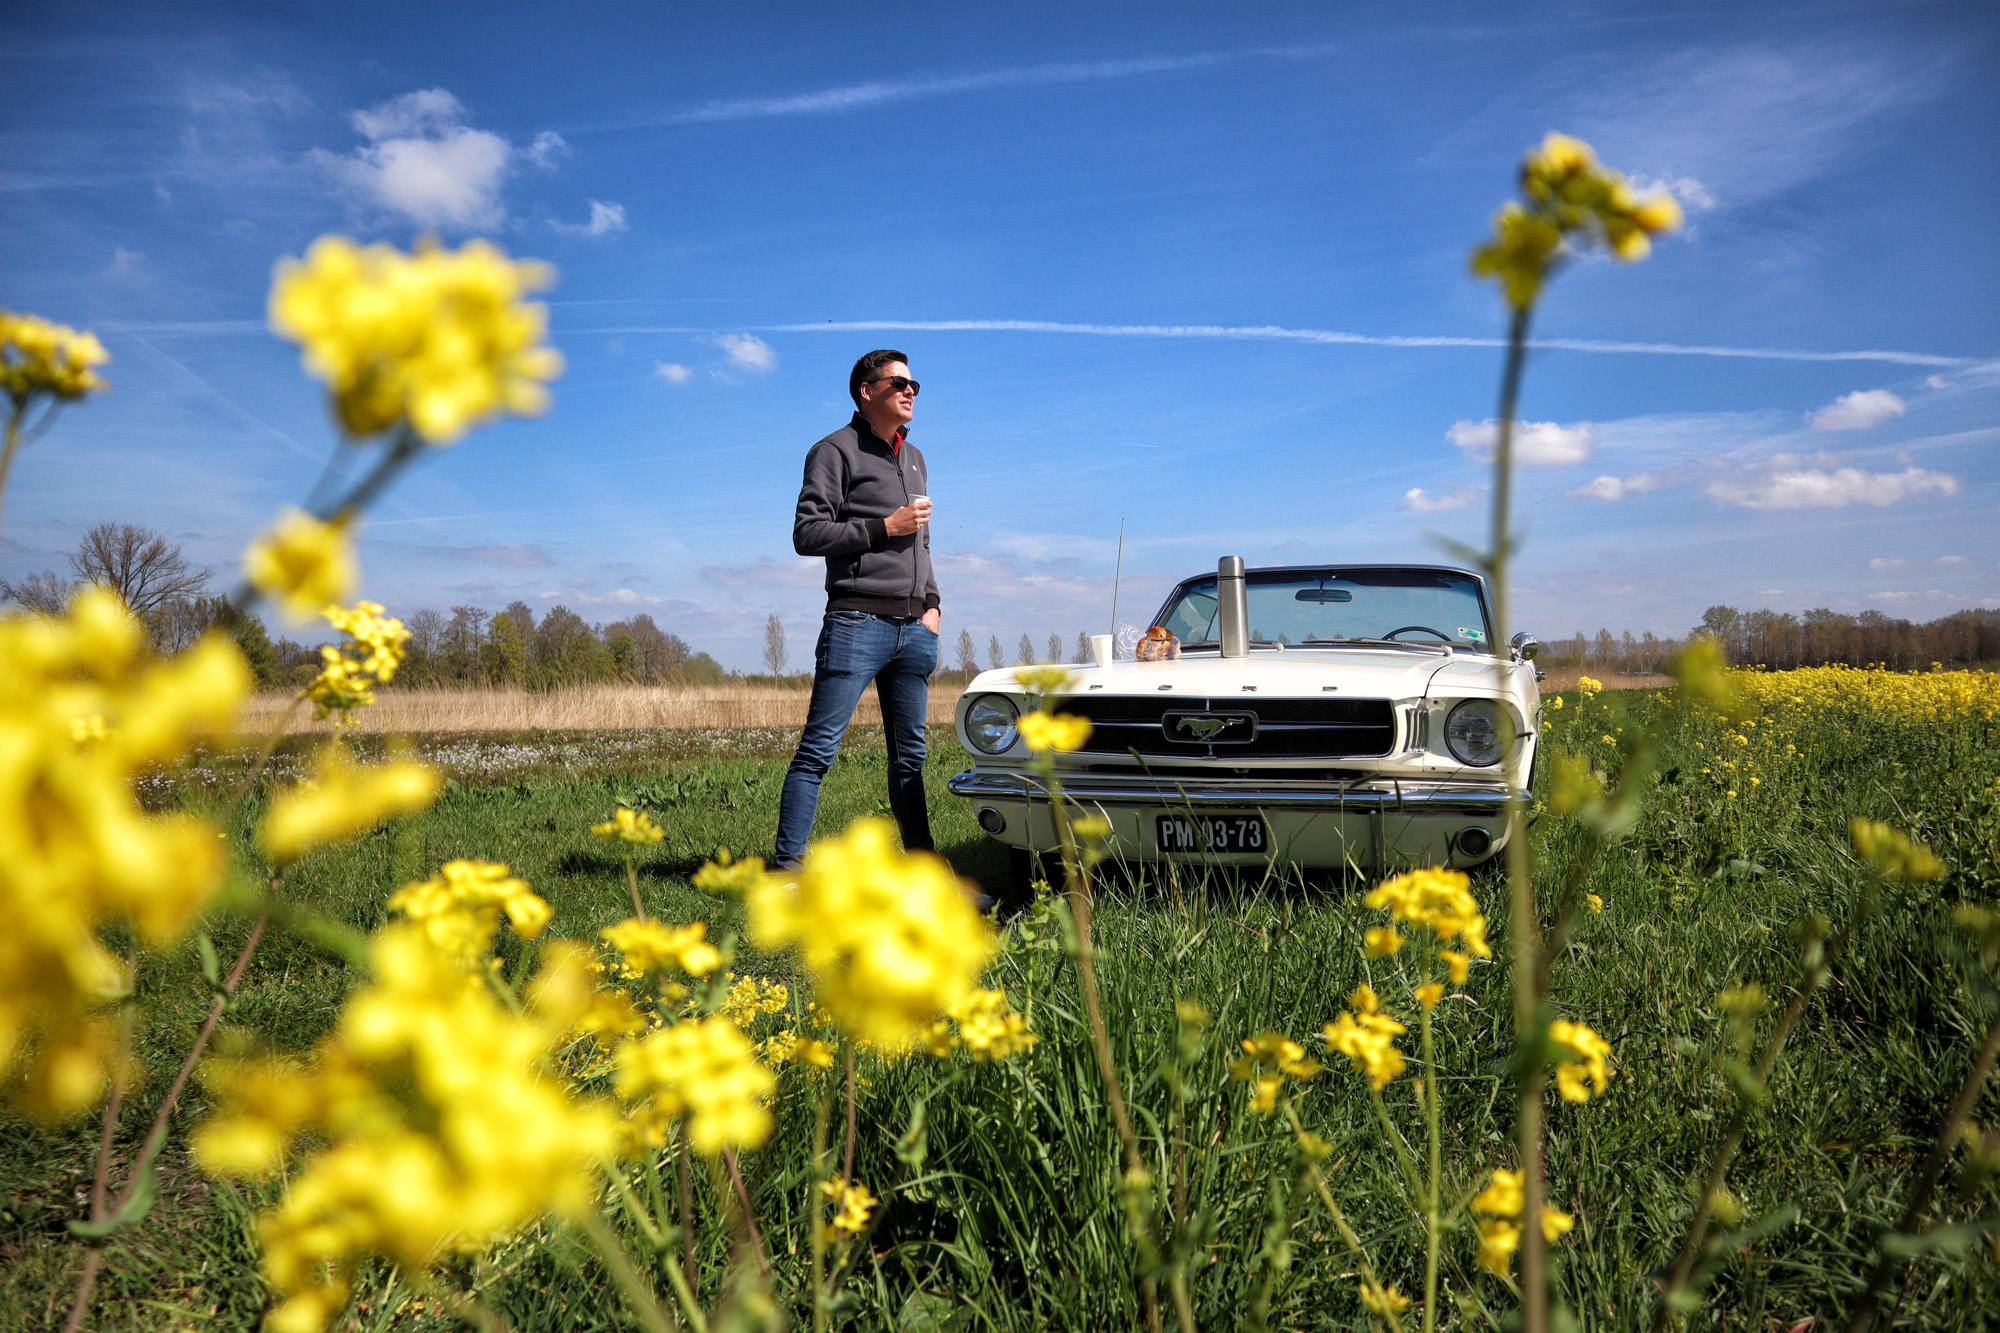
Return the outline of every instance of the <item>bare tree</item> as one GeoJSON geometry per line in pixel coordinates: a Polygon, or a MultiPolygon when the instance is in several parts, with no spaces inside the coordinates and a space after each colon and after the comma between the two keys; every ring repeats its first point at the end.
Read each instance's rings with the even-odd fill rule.
{"type": "Polygon", "coordinates": [[[991,667],[996,670],[1005,665],[1003,652],[996,634],[989,637],[988,658],[991,667]]]}
{"type": "Polygon", "coordinates": [[[1024,633],[1021,637],[1017,649],[1017,665],[1025,665],[1032,664],[1034,660],[1034,648],[1030,637],[1024,633]]]}
{"type": "Polygon", "coordinates": [[[79,581],[104,586],[116,593],[133,613],[144,618],[169,600],[198,598],[205,592],[210,577],[207,571],[190,568],[178,545],[170,544],[162,534],[128,524],[101,523],[86,532],[68,563],[79,581]]]}
{"type": "Polygon", "coordinates": [[[65,609],[73,587],[72,582],[51,571],[29,574],[18,583],[0,580],[0,602],[12,601],[30,611],[49,616],[61,615],[65,609]]]}
{"type": "Polygon", "coordinates": [[[976,647],[969,631],[962,629],[957,641],[958,669],[970,677],[978,673],[978,665],[976,647]]]}
{"type": "Polygon", "coordinates": [[[770,614],[765,625],[763,660],[769,674],[775,676],[783,675],[787,657],[786,635],[780,618],[775,614],[770,614]]]}
{"type": "Polygon", "coordinates": [[[1073,663],[1084,664],[1090,662],[1092,657],[1087,632],[1079,630],[1073,663]]]}
{"type": "Polygon", "coordinates": [[[1045,660],[1052,663],[1062,662],[1062,648],[1060,636],[1052,631],[1047,639],[1047,655],[1045,660]]]}

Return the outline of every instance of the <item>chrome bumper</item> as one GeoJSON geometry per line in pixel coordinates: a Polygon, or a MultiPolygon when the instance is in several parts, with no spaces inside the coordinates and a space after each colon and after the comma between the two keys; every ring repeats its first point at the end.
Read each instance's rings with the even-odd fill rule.
{"type": "MultiPolygon", "coordinates": [[[[1130,778],[1092,774],[1062,779],[1062,792],[1072,801],[1090,804],[1168,807],[1351,808],[1363,813],[1393,813],[1500,818],[1510,797],[1527,802],[1529,794],[1519,788],[1510,793],[1504,782],[1418,781],[1382,777],[1343,782],[1271,781],[1244,779],[1172,781],[1140,776],[1130,778]]],[[[950,793],[969,800],[1048,800],[1046,787],[1038,776],[1024,773],[983,773],[971,769],[947,780],[950,793]]]]}

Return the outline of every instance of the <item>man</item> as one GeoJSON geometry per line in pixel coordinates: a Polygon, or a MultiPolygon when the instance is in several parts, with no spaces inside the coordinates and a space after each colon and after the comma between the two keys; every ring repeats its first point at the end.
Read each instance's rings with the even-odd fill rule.
{"type": "Polygon", "coordinates": [[[782,789],[774,866],[797,867],[811,834],[822,778],[834,759],[860,695],[873,680],[884,717],[890,803],[906,850],[932,850],[923,777],[928,680],[937,664],[940,609],[929,549],[930,506],[924,457],[906,438],[920,384],[911,378],[904,353],[884,348],[861,356],[850,373],[850,395],[858,409],[849,423],[816,443],[807,455],[794,524],[794,548],[799,555],[825,557],[828,604],[815,648],[813,688],[808,717],[782,789]]]}

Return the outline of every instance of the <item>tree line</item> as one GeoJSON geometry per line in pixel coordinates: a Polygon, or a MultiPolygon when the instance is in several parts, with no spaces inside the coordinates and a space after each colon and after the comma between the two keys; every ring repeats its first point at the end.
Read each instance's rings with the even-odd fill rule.
{"type": "Polygon", "coordinates": [[[1761,609],[1746,611],[1720,604],[1707,609],[1700,624],[1691,628],[1685,639],[1659,638],[1649,631],[1636,639],[1629,631],[1616,637],[1607,628],[1590,637],[1580,632],[1568,639],[1543,639],[1541,661],[1548,666],[1579,667],[1639,674],[1664,672],[1689,639],[1702,636],[1717,641],[1732,663],[1780,669],[1839,664],[1860,667],[1879,664],[1898,670],[1920,670],[1934,662],[1951,667],[1991,667],[2000,663],[2000,609],[1966,609],[1921,624],[1873,609],[1850,615],[1821,607],[1798,614],[1761,609]]]}
{"type": "MultiPolygon", "coordinates": [[[[407,656],[392,685],[401,688],[501,686],[547,689],[579,684],[619,682],[670,684],[721,682],[728,675],[708,653],[695,651],[644,613],[605,625],[593,625],[558,604],[540,617],[518,600],[496,614],[471,606],[454,606],[448,615],[428,608],[408,616],[407,656]]],[[[98,585],[115,592],[144,627],[151,648],[164,654],[182,650],[211,629],[222,629],[238,643],[262,687],[301,686],[321,668],[317,647],[282,638],[273,641],[262,619],[214,590],[211,573],[188,564],[180,547],[155,531],[105,522],[86,532],[68,559],[68,577],[47,569],[14,582],[0,580],[0,599],[44,615],[61,615],[77,586],[98,585]]]]}

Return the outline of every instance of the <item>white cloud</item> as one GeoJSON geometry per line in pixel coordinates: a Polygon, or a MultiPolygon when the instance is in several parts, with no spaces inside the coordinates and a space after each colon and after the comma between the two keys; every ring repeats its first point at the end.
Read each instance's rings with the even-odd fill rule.
{"type": "Polygon", "coordinates": [[[1888,390],[1854,391],[1842,396],[1829,406],[1807,415],[1813,429],[1825,431],[1841,431],[1866,429],[1904,413],[1906,409],[1905,401],[1888,390]]]}
{"type": "Polygon", "coordinates": [[[143,251],[133,250],[121,247],[114,247],[113,257],[106,270],[109,275],[128,276],[138,272],[147,257],[143,251]]]}
{"type": "Polygon", "coordinates": [[[682,364],[656,361],[654,373],[673,384],[684,384],[690,379],[692,372],[689,367],[682,364]]]}
{"type": "Polygon", "coordinates": [[[1669,483],[1669,479],[1655,474],[1639,473],[1622,479],[1611,475],[1600,475],[1583,486],[1567,492],[1573,498],[1590,498],[1614,502],[1660,489],[1669,483]]]}
{"type": "Polygon", "coordinates": [[[1477,498],[1477,492],[1469,488],[1452,491],[1433,496],[1421,488],[1413,488],[1405,493],[1398,507],[1411,512],[1424,514],[1454,510],[1469,507],[1477,498]]]}
{"type": "Polygon", "coordinates": [[[590,204],[591,216],[586,228],[588,234],[594,236],[604,235],[610,232],[626,230],[628,225],[623,205],[591,199],[590,204]]]}
{"type": "Polygon", "coordinates": [[[1885,591],[1869,594],[1869,599],[1881,601],[1897,601],[1923,599],[1938,599],[1951,598],[1956,599],[1956,595],[1936,589],[1917,591],[1885,591]]]}
{"type": "Polygon", "coordinates": [[[1868,569],[1879,572],[1892,571],[1919,566],[1934,566],[1942,568],[1960,568],[1969,566],[1975,563],[1972,559],[1958,555],[1946,555],[1930,560],[1916,560],[1901,558],[1873,558],[1868,563],[1868,569]]]}
{"type": "MultiPolygon", "coordinates": [[[[553,601],[559,599],[566,604],[571,603],[588,606],[639,606],[658,607],[666,604],[666,599],[659,596],[640,594],[630,588],[621,588],[605,594],[590,594],[573,591],[566,593],[547,591],[538,594],[538,600],[553,601]]],[[[576,580],[571,580],[571,587],[575,586],[576,580]]]]}
{"type": "Polygon", "coordinates": [[[1848,466],[1830,470],[1815,468],[1786,470],[1781,466],[1754,476],[1717,478],[1703,488],[1712,499],[1758,510],[1773,510],[1867,505],[1885,507],[1905,500],[1932,495],[1950,497],[1961,489],[1957,477],[1910,466],[1899,472],[1872,473],[1848,466]]]}
{"type": "Polygon", "coordinates": [[[780,561],[761,556],[753,566],[703,566],[699,572],[705,580],[720,587],[815,588],[823,584],[825,576],[825,561],[815,558],[794,558],[780,561]]]}
{"type": "MultiPolygon", "coordinates": [[[[1555,466],[1585,461],[1595,452],[1596,428],[1588,421],[1565,427],[1559,423],[1519,421],[1515,425],[1513,448],[1515,461],[1522,466],[1555,466]]],[[[1497,422],[1460,420],[1447,430],[1446,437],[1449,442],[1483,460],[1490,459],[1497,441],[1497,422]]]]}
{"type": "Polygon", "coordinates": [[[1717,200],[1703,182],[1691,176],[1683,175],[1675,177],[1653,177],[1640,174],[1630,177],[1631,187],[1643,194],[1662,189],[1670,194],[1690,213],[1711,210],[1717,206],[1717,200]]]}
{"type": "Polygon", "coordinates": [[[776,350],[761,339],[751,334],[723,334],[714,338],[712,343],[724,351],[733,366],[763,372],[774,369],[779,359],[776,350]]]}
{"type": "Polygon", "coordinates": [[[1956,387],[1953,381],[1947,380],[1944,376],[1933,374],[1925,379],[1924,383],[1926,387],[1935,390],[1943,390],[1956,387]]]}
{"type": "Polygon", "coordinates": [[[566,147],[559,135],[545,131],[524,149],[495,133],[469,126],[467,108],[445,88],[415,91],[351,115],[353,126],[369,143],[344,156],[317,149],[311,156],[361,201],[399,213],[424,226],[484,229],[498,226],[506,218],[500,190],[518,160],[546,168],[566,147]]]}

